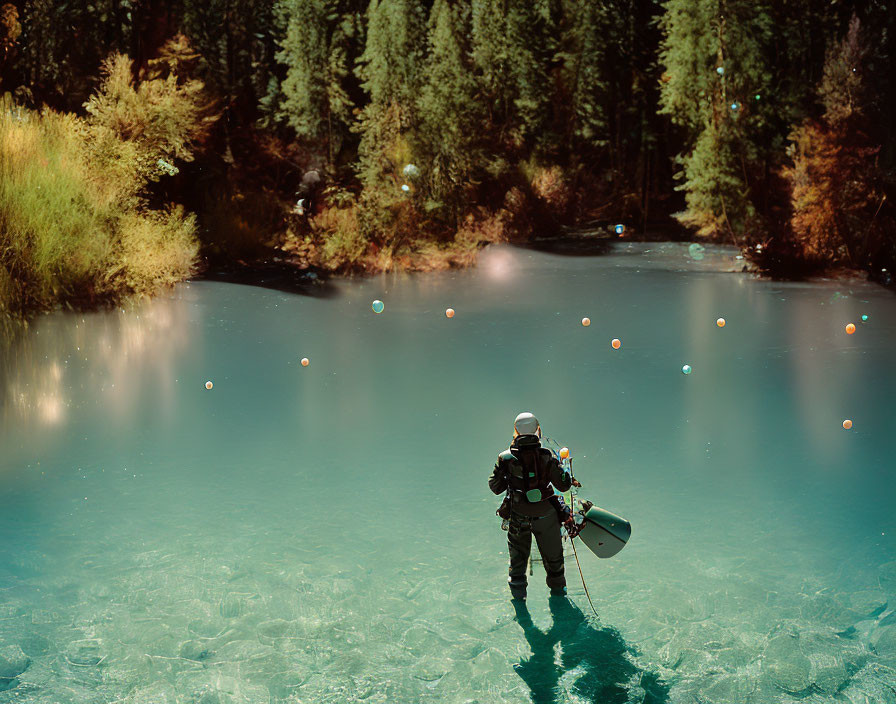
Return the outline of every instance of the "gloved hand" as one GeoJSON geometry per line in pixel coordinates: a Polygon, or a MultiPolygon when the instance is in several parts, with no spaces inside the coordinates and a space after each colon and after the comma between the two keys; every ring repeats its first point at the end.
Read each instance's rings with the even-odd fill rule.
{"type": "Polygon", "coordinates": [[[575,520],[574,515],[571,511],[564,520],[562,524],[566,529],[568,534],[571,538],[576,536],[579,531],[579,527],[575,520]]]}

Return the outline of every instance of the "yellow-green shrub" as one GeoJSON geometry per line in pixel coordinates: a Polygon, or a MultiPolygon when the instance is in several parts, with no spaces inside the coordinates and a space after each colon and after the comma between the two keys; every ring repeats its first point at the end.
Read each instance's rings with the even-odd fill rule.
{"type": "Polygon", "coordinates": [[[191,158],[190,149],[205,128],[185,124],[191,119],[202,120],[198,111],[178,105],[178,101],[195,101],[194,93],[186,93],[168,77],[135,88],[123,69],[127,61],[117,57],[110,65],[110,72],[97,95],[92,116],[87,120],[46,110],[41,114],[22,109],[6,97],[0,100],[0,309],[16,313],[49,308],[60,302],[80,304],[118,298],[133,293],[151,293],[191,274],[196,257],[195,219],[176,208],[158,212],[147,209],[141,196],[148,179],[159,178],[163,171],[158,164],[159,158],[191,158]]]}
{"type": "Polygon", "coordinates": [[[358,264],[368,248],[368,243],[362,234],[359,225],[357,204],[344,208],[326,208],[314,218],[313,228],[324,239],[321,251],[322,265],[332,269],[349,268],[358,264]]]}
{"type": "MultiPolygon", "coordinates": [[[[167,70],[165,62],[153,62],[149,71],[142,73],[140,82],[135,85],[130,57],[114,53],[102,65],[103,80],[99,88],[84,105],[88,115],[88,142],[93,148],[93,157],[99,164],[122,168],[132,168],[136,177],[144,181],[157,179],[166,172],[165,162],[193,160],[196,147],[205,140],[212,124],[218,117],[211,112],[211,105],[205,97],[203,83],[197,80],[179,82],[175,74],[167,70]],[[118,146],[123,144],[128,145],[125,156],[118,146]]],[[[177,46],[173,39],[166,47],[177,46]]]]}
{"type": "Polygon", "coordinates": [[[182,208],[176,207],[164,212],[130,213],[122,217],[119,223],[119,239],[105,279],[114,291],[124,289],[140,294],[149,294],[189,277],[193,272],[193,263],[198,252],[198,242],[195,236],[196,224],[194,214],[185,215],[182,208]]]}

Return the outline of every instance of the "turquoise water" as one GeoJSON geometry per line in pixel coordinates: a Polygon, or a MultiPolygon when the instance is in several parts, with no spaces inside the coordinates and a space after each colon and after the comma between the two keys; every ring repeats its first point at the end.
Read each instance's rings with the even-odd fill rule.
{"type": "Polygon", "coordinates": [[[896,299],[884,289],[861,282],[780,283],[717,270],[734,261],[731,252],[708,246],[703,261],[689,259],[686,245],[625,245],[606,257],[570,257],[507,247],[489,248],[476,269],[423,275],[391,275],[332,284],[332,295],[312,297],[214,281],[195,281],[131,310],[45,316],[4,350],[0,378],[0,702],[252,703],[257,702],[896,702],[896,433],[896,299]],[[514,611],[506,587],[506,545],[486,479],[519,411],[533,410],[547,434],[571,448],[584,497],[631,520],[632,540],[615,558],[600,561],[580,546],[580,563],[598,618],[590,610],[574,560],[566,564],[571,600],[549,600],[540,565],[534,565],[527,610],[514,611]]]}

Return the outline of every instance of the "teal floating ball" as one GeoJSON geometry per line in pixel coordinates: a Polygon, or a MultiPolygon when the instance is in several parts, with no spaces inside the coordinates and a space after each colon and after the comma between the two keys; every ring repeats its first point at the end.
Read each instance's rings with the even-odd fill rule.
{"type": "Polygon", "coordinates": [[[380,300],[377,299],[372,302],[372,308],[373,312],[379,314],[384,311],[384,303],[380,300]]]}
{"type": "Polygon", "coordinates": [[[688,251],[689,256],[694,260],[699,261],[703,259],[705,250],[704,246],[698,243],[694,243],[689,246],[688,251]]]}
{"type": "Polygon", "coordinates": [[[716,68],[716,71],[719,76],[724,75],[725,69],[724,71],[724,67],[720,66],[716,68]]]}
{"type": "Polygon", "coordinates": [[[757,101],[761,99],[761,95],[757,93],[756,95],[755,93],[754,99],[757,100],[757,101]]]}
{"type": "Polygon", "coordinates": [[[682,373],[686,375],[690,374],[692,370],[691,366],[686,364],[682,368],[682,373]]]}
{"type": "Polygon", "coordinates": [[[861,317],[862,322],[866,322],[867,321],[869,317],[867,314],[863,314],[861,317]]]}
{"type": "Polygon", "coordinates": [[[614,229],[617,235],[621,235],[623,234],[625,230],[625,226],[622,224],[617,224],[614,229]]]}

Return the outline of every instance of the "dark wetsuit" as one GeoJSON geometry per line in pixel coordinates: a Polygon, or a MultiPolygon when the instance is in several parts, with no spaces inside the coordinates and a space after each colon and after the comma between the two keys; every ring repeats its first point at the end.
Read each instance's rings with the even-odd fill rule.
{"type": "Polygon", "coordinates": [[[510,560],[508,583],[515,598],[525,596],[527,581],[527,569],[531,548],[531,540],[534,533],[547,573],[546,582],[551,589],[559,589],[566,585],[559,511],[568,511],[565,505],[558,503],[552,487],[564,492],[571,487],[571,478],[551,452],[541,446],[537,435],[521,435],[515,439],[509,450],[502,452],[489,479],[489,488],[497,495],[509,490],[511,513],[508,532],[508,545],[510,560]]]}

